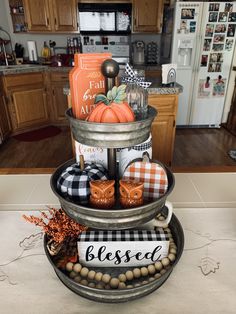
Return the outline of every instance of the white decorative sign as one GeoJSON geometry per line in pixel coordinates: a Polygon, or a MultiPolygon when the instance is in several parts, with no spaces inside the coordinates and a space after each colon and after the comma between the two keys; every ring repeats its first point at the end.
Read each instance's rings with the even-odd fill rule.
{"type": "Polygon", "coordinates": [[[75,145],[76,161],[79,162],[79,156],[82,155],[84,156],[84,160],[86,161],[90,161],[96,163],[102,164],[106,169],[107,167],[107,149],[98,147],[93,147],[82,144],[76,141],[75,140],[75,145]]]}
{"type": "Polygon", "coordinates": [[[151,264],[167,256],[169,248],[169,239],[167,233],[161,228],[159,228],[155,231],[146,230],[106,231],[94,231],[84,232],[79,235],[78,246],[78,253],[80,262],[85,266],[102,267],[126,267],[143,266],[151,264]]]}

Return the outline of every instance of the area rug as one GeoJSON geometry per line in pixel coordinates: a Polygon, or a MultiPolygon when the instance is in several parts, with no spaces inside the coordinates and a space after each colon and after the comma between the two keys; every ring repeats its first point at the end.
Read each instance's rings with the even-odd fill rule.
{"type": "Polygon", "coordinates": [[[57,135],[61,132],[61,129],[55,126],[49,126],[36,130],[20,134],[13,137],[14,138],[19,141],[27,142],[31,142],[38,141],[48,138],[53,137],[57,135]]]}
{"type": "Polygon", "coordinates": [[[230,157],[236,161],[236,149],[234,150],[230,150],[228,153],[230,157]]]}

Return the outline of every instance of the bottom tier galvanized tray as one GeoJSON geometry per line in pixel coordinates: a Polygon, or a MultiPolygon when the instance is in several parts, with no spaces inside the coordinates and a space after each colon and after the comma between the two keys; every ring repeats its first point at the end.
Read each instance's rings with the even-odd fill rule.
{"type": "Polygon", "coordinates": [[[116,290],[103,290],[82,285],[76,282],[69,277],[55,265],[46,247],[47,241],[45,236],[44,242],[44,246],[45,252],[47,257],[54,269],[57,275],[64,285],[79,295],[94,301],[102,302],[107,303],[119,303],[134,300],[149,294],[160,287],[168,278],[181,257],[183,251],[184,245],[184,235],[182,227],[180,223],[173,213],[169,227],[171,230],[174,241],[177,247],[177,253],[176,258],[173,264],[166,271],[161,277],[141,286],[128,289],[116,290]]]}
{"type": "Polygon", "coordinates": [[[52,190],[59,200],[62,208],[66,213],[66,214],[79,223],[91,228],[111,230],[118,230],[125,229],[134,228],[151,220],[161,211],[165,204],[167,197],[173,189],[175,181],[172,173],[166,166],[165,169],[167,174],[168,180],[168,188],[166,193],[156,200],[147,203],[141,206],[129,209],[122,209],[118,206],[113,209],[99,209],[93,208],[72,202],[69,198],[62,196],[60,192],[57,188],[57,181],[63,170],[75,162],[75,160],[70,160],[58,167],[56,171],[52,174],[51,179],[51,186],[52,190]]]}

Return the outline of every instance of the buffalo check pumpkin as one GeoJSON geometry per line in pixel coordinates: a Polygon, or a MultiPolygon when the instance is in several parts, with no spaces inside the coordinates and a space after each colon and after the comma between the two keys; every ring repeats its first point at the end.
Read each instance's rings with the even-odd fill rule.
{"type": "Polygon", "coordinates": [[[165,194],[168,188],[168,180],[166,172],[163,166],[155,162],[143,161],[134,161],[127,167],[124,173],[123,178],[125,180],[132,180],[142,182],[144,183],[144,199],[156,199],[160,197],[165,194]]]}

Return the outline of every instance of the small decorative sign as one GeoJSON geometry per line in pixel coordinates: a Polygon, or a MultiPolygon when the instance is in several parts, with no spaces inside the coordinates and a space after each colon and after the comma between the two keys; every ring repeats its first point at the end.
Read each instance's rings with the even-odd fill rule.
{"type": "Polygon", "coordinates": [[[80,155],[83,155],[85,160],[88,162],[92,162],[102,164],[106,169],[107,167],[107,149],[105,148],[88,146],[75,141],[75,145],[76,161],[79,162],[80,155]]]}
{"type": "Polygon", "coordinates": [[[177,65],[175,64],[163,64],[162,67],[162,84],[168,84],[175,83],[176,81],[176,75],[177,65]]]}
{"type": "Polygon", "coordinates": [[[154,263],[159,260],[160,260],[168,255],[169,245],[169,238],[168,233],[161,228],[157,228],[155,231],[149,230],[129,230],[107,231],[90,231],[82,232],[79,236],[77,246],[78,244],[78,249],[79,259],[82,264],[86,266],[101,267],[126,267],[143,266],[154,263]]]}

